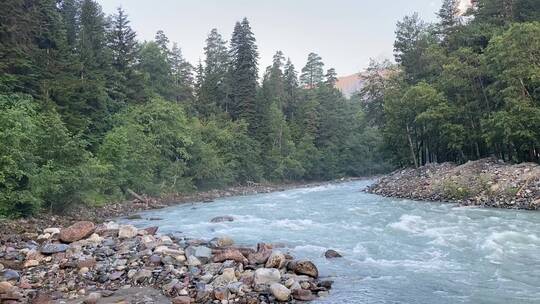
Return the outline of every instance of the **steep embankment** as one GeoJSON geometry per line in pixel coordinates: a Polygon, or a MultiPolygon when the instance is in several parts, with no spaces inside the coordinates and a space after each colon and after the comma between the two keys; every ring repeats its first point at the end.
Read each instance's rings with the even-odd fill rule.
{"type": "Polygon", "coordinates": [[[390,197],[406,198],[420,200],[457,202],[463,205],[470,205],[492,207],[536,210],[540,209],[540,165],[532,163],[508,164],[491,158],[468,162],[462,165],[457,165],[449,163],[437,164],[430,164],[417,169],[404,169],[380,178],[376,183],[368,188],[367,192],[390,197]]]}

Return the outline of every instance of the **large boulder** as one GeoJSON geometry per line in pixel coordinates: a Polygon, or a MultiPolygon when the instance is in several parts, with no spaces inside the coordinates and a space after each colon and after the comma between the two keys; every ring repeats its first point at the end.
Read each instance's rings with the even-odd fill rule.
{"type": "Polygon", "coordinates": [[[61,241],[67,243],[71,243],[85,238],[89,236],[94,232],[95,228],[94,222],[86,221],[81,221],[75,223],[67,228],[61,229],[59,236],[61,241]]]}
{"type": "Polygon", "coordinates": [[[257,250],[255,253],[251,253],[248,255],[248,259],[250,264],[265,264],[272,253],[271,246],[268,245],[263,243],[259,243],[257,246],[257,250]]]}
{"type": "Polygon", "coordinates": [[[213,239],[210,241],[210,245],[215,248],[226,247],[231,246],[234,244],[234,240],[231,238],[227,236],[221,236],[223,237],[218,237],[213,239]]]}
{"type": "Polygon", "coordinates": [[[275,298],[279,301],[283,302],[288,301],[289,298],[291,294],[291,291],[287,288],[281,284],[277,283],[273,283],[271,284],[270,285],[270,291],[275,298]]]}
{"type": "Polygon", "coordinates": [[[291,262],[288,264],[288,268],[297,274],[306,275],[314,278],[318,278],[319,273],[317,267],[310,261],[305,260],[301,261],[295,261],[291,262]]]}
{"type": "Polygon", "coordinates": [[[0,272],[0,281],[15,281],[19,280],[20,276],[20,275],[17,271],[10,269],[6,269],[1,271],[0,272]]]}
{"type": "Polygon", "coordinates": [[[254,284],[257,285],[265,284],[268,285],[274,283],[279,283],[281,279],[281,275],[279,271],[279,270],[272,268],[260,268],[255,271],[254,276],[254,284]]]}

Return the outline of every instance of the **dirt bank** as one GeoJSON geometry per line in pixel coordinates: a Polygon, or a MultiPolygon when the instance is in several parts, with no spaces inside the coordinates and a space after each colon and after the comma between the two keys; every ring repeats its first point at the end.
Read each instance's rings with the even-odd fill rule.
{"type": "Polygon", "coordinates": [[[461,165],[449,163],[437,164],[431,164],[415,169],[405,169],[394,172],[381,178],[365,191],[385,196],[420,200],[454,202],[464,205],[519,209],[536,210],[540,209],[540,166],[534,163],[508,164],[492,158],[475,161],[471,161],[461,165]]]}

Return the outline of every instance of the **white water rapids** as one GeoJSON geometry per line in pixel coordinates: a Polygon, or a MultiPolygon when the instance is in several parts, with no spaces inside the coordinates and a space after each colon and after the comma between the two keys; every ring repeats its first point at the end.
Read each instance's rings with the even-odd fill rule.
{"type": "Polygon", "coordinates": [[[216,236],[228,235],[241,244],[254,246],[257,242],[282,243],[294,257],[314,260],[322,275],[335,281],[329,297],[319,300],[319,303],[423,303],[427,304],[450,303],[540,303],[540,212],[459,207],[454,205],[384,198],[359,191],[370,181],[355,181],[339,184],[304,188],[272,193],[219,199],[211,203],[184,204],[142,213],[143,218],[157,217],[162,220],[121,220],[142,227],[159,225],[161,233],[182,233],[191,237],[211,239],[216,236]],[[345,256],[340,259],[326,260],[323,255],[327,249],[335,249],[345,256]],[[236,221],[221,223],[210,223],[210,218],[230,214],[236,221]]]}

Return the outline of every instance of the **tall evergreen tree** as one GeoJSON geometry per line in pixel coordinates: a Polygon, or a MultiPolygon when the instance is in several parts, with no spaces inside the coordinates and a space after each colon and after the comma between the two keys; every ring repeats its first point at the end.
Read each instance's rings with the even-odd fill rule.
{"type": "Polygon", "coordinates": [[[165,34],[163,30],[158,30],[155,35],[155,36],[154,40],[159,47],[162,51],[162,52],[168,56],[169,54],[169,49],[168,47],[170,42],[168,37],[165,34]]]}
{"type": "Polygon", "coordinates": [[[235,26],[231,40],[230,52],[231,62],[230,82],[231,90],[231,106],[228,110],[231,116],[235,119],[245,119],[248,123],[252,132],[255,121],[255,100],[257,92],[257,87],[258,69],[257,65],[258,57],[258,52],[254,37],[248,20],[245,17],[242,22],[237,22],[235,26]]]}
{"type": "Polygon", "coordinates": [[[291,120],[295,109],[296,103],[298,96],[298,92],[299,86],[297,73],[294,66],[289,57],[285,63],[283,75],[284,81],[284,89],[285,95],[283,108],[287,119],[291,120]]]}
{"type": "Polygon", "coordinates": [[[331,69],[328,69],[325,75],[325,84],[330,87],[333,88],[334,88],[337,82],[337,74],[334,68],[329,68],[331,69]]]}
{"type": "Polygon", "coordinates": [[[320,56],[315,53],[310,53],[308,56],[307,63],[302,69],[300,77],[300,80],[304,86],[311,89],[316,87],[322,83],[324,78],[323,66],[324,65],[320,56]]]}
{"type": "Polygon", "coordinates": [[[216,29],[212,29],[206,40],[206,45],[204,49],[205,57],[203,74],[200,74],[200,85],[197,104],[198,112],[203,116],[208,116],[216,113],[219,106],[223,111],[228,111],[228,88],[227,77],[229,69],[229,56],[225,41],[216,29]]]}
{"type": "Polygon", "coordinates": [[[172,72],[173,82],[174,80],[175,100],[176,102],[191,101],[193,97],[193,87],[194,83],[193,76],[193,66],[183,58],[181,50],[175,41],[171,50],[170,57],[170,61],[172,72]]]}

